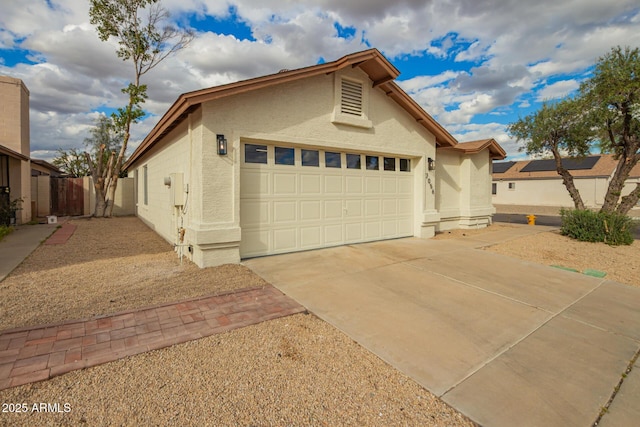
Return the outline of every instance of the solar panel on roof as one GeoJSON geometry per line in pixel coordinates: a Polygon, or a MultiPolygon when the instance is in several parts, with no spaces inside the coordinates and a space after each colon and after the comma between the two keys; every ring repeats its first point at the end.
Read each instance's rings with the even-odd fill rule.
{"type": "Polygon", "coordinates": [[[493,165],[493,173],[503,173],[507,171],[509,169],[517,162],[513,161],[508,161],[506,162],[494,162],[493,165]]]}
{"type": "MultiPolygon", "coordinates": [[[[591,156],[583,158],[566,158],[562,159],[563,166],[568,170],[591,170],[601,156],[591,156]]],[[[548,159],[546,160],[535,160],[531,161],[521,169],[521,172],[531,172],[554,171],[556,170],[555,159],[548,159]]]]}

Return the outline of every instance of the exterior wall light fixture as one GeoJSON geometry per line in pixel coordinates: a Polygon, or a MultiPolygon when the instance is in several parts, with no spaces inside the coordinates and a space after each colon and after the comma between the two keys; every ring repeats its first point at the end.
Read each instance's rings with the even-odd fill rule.
{"type": "Polygon", "coordinates": [[[428,164],[428,170],[432,171],[435,170],[435,160],[433,158],[429,157],[427,160],[428,164]]]}
{"type": "Polygon", "coordinates": [[[227,155],[227,141],[224,136],[225,135],[219,134],[218,133],[216,137],[217,141],[217,151],[218,155],[223,156],[227,155]]]}

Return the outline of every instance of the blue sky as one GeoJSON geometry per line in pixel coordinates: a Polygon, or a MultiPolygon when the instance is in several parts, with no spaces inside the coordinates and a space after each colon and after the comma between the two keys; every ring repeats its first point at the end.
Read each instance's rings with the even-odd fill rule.
{"type": "MultiPolygon", "coordinates": [[[[192,28],[197,34],[191,45],[144,76],[149,87],[148,116],[134,128],[131,149],[135,148],[171,104],[183,92],[333,60],[353,52],[376,46],[401,72],[398,82],[405,90],[460,141],[494,137],[506,150],[511,160],[526,156],[506,131],[507,124],[535,111],[543,99],[555,100],[574,92],[588,75],[595,60],[616,45],[640,46],[640,7],[635,0],[608,2],[589,0],[523,2],[519,0],[397,0],[393,2],[382,0],[300,0],[293,2],[270,0],[161,0],[176,24],[192,28]]],[[[88,0],[26,0],[4,3],[0,17],[0,74],[23,79],[31,94],[31,144],[33,157],[51,159],[58,148],[80,147],[98,113],[109,113],[126,102],[120,91],[131,77],[129,65],[116,58],[114,42],[101,42],[88,19],[88,0]]]]}

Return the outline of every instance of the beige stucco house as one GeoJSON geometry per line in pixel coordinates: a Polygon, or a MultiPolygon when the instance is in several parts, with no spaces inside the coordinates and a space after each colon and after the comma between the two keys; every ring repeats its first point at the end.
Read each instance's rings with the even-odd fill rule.
{"type": "Polygon", "coordinates": [[[487,225],[494,211],[491,202],[491,160],[505,158],[504,150],[493,140],[459,143],[394,82],[400,72],[375,49],[348,55],[336,61],[182,94],[131,156],[125,167],[135,179],[137,216],[201,267],[237,262],[244,258],[406,236],[431,237],[438,230],[487,225]]]}
{"type": "Polygon", "coordinates": [[[31,217],[31,191],[30,182],[31,178],[30,157],[29,108],[29,92],[22,80],[0,75],[0,202],[7,203],[16,199],[22,199],[21,209],[16,214],[16,220],[18,224],[30,221],[31,217]]]}
{"type": "MultiPolygon", "coordinates": [[[[555,162],[552,158],[547,160],[532,160],[501,162],[493,163],[493,171],[492,196],[494,205],[559,208],[564,207],[573,208],[574,204],[568,192],[555,168],[555,162]]],[[[594,155],[581,159],[564,159],[565,166],[573,176],[575,185],[581,196],[586,207],[596,209],[602,206],[610,182],[618,162],[610,155],[594,155]]],[[[636,165],[632,170],[621,195],[628,195],[640,182],[640,165],[636,165]]]]}

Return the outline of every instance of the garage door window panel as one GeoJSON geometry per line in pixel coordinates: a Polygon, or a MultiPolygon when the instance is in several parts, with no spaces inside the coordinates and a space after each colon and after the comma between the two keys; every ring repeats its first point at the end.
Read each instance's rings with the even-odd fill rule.
{"type": "Polygon", "coordinates": [[[267,164],[267,146],[265,145],[245,144],[245,163],[267,164]]]}
{"type": "Polygon", "coordinates": [[[341,168],[341,155],[340,153],[332,152],[325,152],[325,166],[328,168],[341,168]]]}
{"type": "Polygon", "coordinates": [[[350,169],[361,169],[361,155],[357,154],[346,154],[347,168],[350,169]]]}
{"type": "Polygon", "coordinates": [[[396,169],[396,159],[394,158],[384,157],[384,170],[387,171],[395,171],[396,169]]]}
{"type": "Polygon", "coordinates": [[[292,148],[275,147],[275,165],[295,165],[295,150],[292,148]]]}
{"type": "Polygon", "coordinates": [[[302,162],[302,166],[319,167],[319,152],[315,150],[308,150],[302,149],[301,152],[302,162]]]}
{"type": "Polygon", "coordinates": [[[379,170],[379,158],[376,156],[366,156],[366,169],[369,170],[379,170]]]}
{"type": "Polygon", "coordinates": [[[400,162],[400,171],[403,172],[410,172],[411,169],[410,164],[410,160],[408,159],[400,159],[399,164],[400,162]]]}

